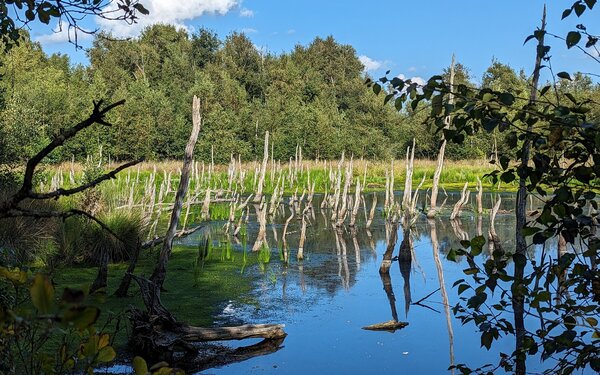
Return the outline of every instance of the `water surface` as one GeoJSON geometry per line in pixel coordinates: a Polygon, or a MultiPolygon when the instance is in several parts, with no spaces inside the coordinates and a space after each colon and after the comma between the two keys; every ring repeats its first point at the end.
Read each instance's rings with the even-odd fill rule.
{"type": "MultiPolygon", "coordinates": [[[[459,301],[456,288],[451,287],[456,280],[467,277],[461,271],[469,267],[466,261],[452,262],[445,258],[451,247],[458,248],[461,240],[483,234],[487,238],[489,219],[486,213],[480,218],[467,209],[454,224],[448,219],[451,206],[458,198],[459,193],[449,193],[445,208],[435,221],[429,221],[421,214],[411,232],[414,244],[412,263],[393,262],[388,279],[380,277],[379,268],[390,234],[382,213],[383,196],[378,197],[379,206],[372,226],[367,231],[362,206],[355,228],[337,229],[330,224],[330,210],[320,210],[320,197],[315,197],[305,247],[305,260],[296,261],[300,221],[294,218],[290,224],[287,242],[290,249],[290,263],[286,266],[280,260],[279,250],[283,225],[290,211],[285,204],[267,226],[267,239],[272,252],[271,260],[266,266],[252,265],[244,269],[242,275],[252,283],[251,299],[229,300],[220,306],[216,324],[223,325],[242,323],[283,323],[288,334],[280,351],[242,362],[201,372],[207,374],[231,374],[377,373],[389,371],[411,374],[418,373],[430,374],[447,373],[450,364],[463,363],[476,367],[488,363],[498,363],[498,352],[511,353],[514,349],[514,341],[503,339],[494,344],[490,352],[480,346],[480,335],[473,324],[464,326],[453,316],[451,308],[459,301]],[[362,330],[364,326],[387,321],[393,318],[410,323],[407,327],[393,333],[362,330]],[[437,250],[432,244],[432,237],[438,242],[437,250]],[[248,305],[247,300],[258,301],[248,305]],[[429,295],[419,304],[414,304],[429,295]]],[[[514,195],[502,194],[503,202],[495,223],[496,230],[506,251],[514,250],[514,195]]],[[[196,244],[209,234],[214,241],[219,235],[223,223],[216,222],[204,231],[182,241],[187,244],[196,244]]],[[[259,228],[251,208],[248,229],[248,247],[252,245],[259,228]]],[[[491,207],[496,195],[485,194],[483,207],[491,207]]],[[[398,255],[398,249],[405,233],[400,226],[394,255],[398,255]]],[[[372,196],[366,195],[367,208],[370,208],[372,196]]],[[[238,244],[233,251],[242,252],[242,246],[238,244]]],[[[539,364],[535,363],[528,368],[535,371],[539,364]]]]}

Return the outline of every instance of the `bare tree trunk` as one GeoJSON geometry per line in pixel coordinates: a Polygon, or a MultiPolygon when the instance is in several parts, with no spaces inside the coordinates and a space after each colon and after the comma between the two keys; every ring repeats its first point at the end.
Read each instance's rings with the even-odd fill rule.
{"type": "Polygon", "coordinates": [[[90,293],[106,288],[107,284],[108,270],[109,257],[108,250],[103,247],[97,276],[90,289],[90,293]]]}
{"type": "Polygon", "coordinates": [[[356,226],[355,225],[356,219],[360,205],[361,197],[361,185],[360,180],[358,177],[356,180],[355,196],[354,203],[352,210],[349,226],[352,227],[356,226]]]}
{"type": "Polygon", "coordinates": [[[201,216],[202,220],[210,220],[210,210],[211,192],[210,181],[208,185],[206,188],[205,197],[201,211],[201,216]]]}
{"type": "MultiPolygon", "coordinates": [[[[516,253],[525,256],[527,248],[527,245],[523,231],[526,225],[526,200],[527,198],[526,177],[522,175],[519,179],[519,187],[516,200],[516,253]]],[[[531,87],[530,102],[532,105],[537,97],[537,90],[539,79],[541,66],[544,55],[544,40],[546,24],[546,8],[544,4],[542,20],[541,30],[536,51],[536,58],[531,87]]],[[[513,293],[512,302],[514,314],[516,337],[516,351],[523,347],[526,332],[524,320],[524,296],[513,293]]],[[[524,141],[521,152],[521,160],[519,168],[523,170],[527,168],[529,163],[531,142],[527,134],[524,141]]],[[[518,291],[524,275],[525,261],[523,264],[515,265],[514,278],[515,276],[514,286],[512,290],[518,291]]],[[[524,355],[522,359],[517,356],[515,374],[521,375],[526,373],[526,367],[524,355]]],[[[532,125],[528,125],[527,130],[528,134],[532,129],[532,125]]]]}
{"type": "MultiPolygon", "coordinates": [[[[443,131],[442,136],[440,148],[438,154],[437,163],[433,178],[431,193],[430,207],[428,211],[427,216],[429,219],[434,218],[436,214],[437,204],[437,199],[439,186],[439,182],[443,168],[445,153],[445,149],[447,142],[445,138],[443,131]]],[[[453,89],[455,70],[455,57],[453,53],[452,60],[450,71],[450,89],[453,89]]],[[[445,128],[449,128],[451,119],[449,115],[445,120],[445,128]]],[[[450,104],[452,104],[454,100],[453,96],[454,95],[450,94],[449,99],[450,104]]]]}
{"type": "Polygon", "coordinates": [[[462,190],[460,199],[456,203],[450,216],[450,219],[453,220],[457,218],[460,214],[460,212],[462,208],[468,201],[469,196],[469,192],[467,191],[468,183],[469,182],[466,182],[462,190]]]}
{"type": "Polygon", "coordinates": [[[131,275],[133,274],[137,265],[138,260],[141,247],[141,244],[138,238],[138,242],[130,260],[130,263],[127,269],[115,294],[116,297],[122,298],[127,296],[128,290],[131,283],[132,277],[131,275]]]}
{"type": "Polygon", "coordinates": [[[257,214],[257,218],[259,222],[259,232],[257,236],[256,240],[253,246],[252,251],[259,251],[263,245],[266,241],[266,221],[267,207],[265,202],[264,196],[258,208],[257,214]]]}
{"type": "Polygon", "coordinates": [[[287,219],[285,223],[282,236],[282,240],[284,249],[284,263],[288,263],[289,259],[289,253],[288,249],[286,235],[287,237],[287,229],[289,224],[294,217],[295,214],[294,207],[290,207],[291,211],[290,215],[287,219]]]}
{"type": "Polygon", "coordinates": [[[188,142],[186,146],[181,176],[168,230],[164,240],[157,264],[150,280],[154,283],[154,287],[159,294],[163,286],[166,275],[166,267],[172,248],[172,243],[176,233],[184,199],[189,185],[190,169],[193,157],[194,148],[197,141],[201,125],[202,119],[200,112],[200,100],[194,95],[192,112],[193,118],[193,127],[188,142]]]}
{"type": "Polygon", "coordinates": [[[405,185],[402,203],[403,209],[406,211],[410,210],[412,193],[412,179],[414,167],[414,159],[415,139],[413,139],[412,148],[410,146],[407,150],[406,163],[406,168],[405,185]]]}
{"type": "Polygon", "coordinates": [[[482,183],[479,177],[477,177],[477,194],[476,198],[477,206],[477,213],[480,218],[483,212],[483,206],[482,202],[483,190],[482,183]]]}
{"type": "Polygon", "coordinates": [[[343,226],[347,213],[347,209],[348,193],[352,180],[352,173],[353,163],[351,159],[347,166],[345,176],[344,187],[343,192],[341,196],[342,205],[337,215],[337,221],[336,226],[339,227],[343,226]]]}
{"type": "Polygon", "coordinates": [[[490,211],[490,223],[488,233],[488,238],[490,245],[490,256],[493,256],[494,251],[498,250],[502,250],[500,242],[495,229],[495,219],[500,207],[501,202],[501,198],[499,195],[497,201],[490,211]]]}
{"type": "Polygon", "coordinates": [[[309,206],[306,206],[302,213],[302,223],[300,236],[298,249],[297,256],[297,260],[299,261],[304,259],[304,255],[303,254],[304,250],[304,246],[306,238],[307,221],[306,218],[307,211],[309,206]]]}
{"type": "Polygon", "coordinates": [[[369,217],[366,223],[366,228],[369,229],[373,221],[376,207],[377,201],[377,197],[375,193],[373,193],[373,197],[372,204],[369,215],[369,217]]]}
{"type": "Polygon", "coordinates": [[[269,133],[268,129],[265,133],[264,147],[263,160],[260,171],[260,175],[257,188],[256,193],[254,200],[257,203],[261,201],[263,194],[263,189],[268,161],[269,155],[269,133]]]}

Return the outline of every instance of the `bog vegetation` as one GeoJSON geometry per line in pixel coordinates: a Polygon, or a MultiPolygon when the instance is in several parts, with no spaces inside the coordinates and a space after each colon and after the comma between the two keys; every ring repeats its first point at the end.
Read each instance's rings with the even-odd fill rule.
{"type": "MultiPolygon", "coordinates": [[[[273,217],[287,215],[277,252],[287,266],[291,253],[286,238],[289,223],[296,217],[300,234],[295,256],[302,263],[316,192],[324,193],[320,210],[337,239],[345,228],[352,233],[358,224],[368,231],[376,211],[375,196],[368,211],[365,195],[370,189],[386,191],[382,211],[390,239],[380,267],[383,281],[392,263],[399,227],[404,233],[397,260],[410,268],[413,250],[411,230],[419,216],[426,215],[433,230],[436,214],[448,213],[453,226],[460,228],[460,213],[469,208],[482,220],[482,191],[503,185],[516,190],[515,253],[506,251],[492,226],[501,200],[490,209],[489,258],[479,259],[486,240],[482,233],[472,239],[461,236],[462,248],[449,251],[449,260],[468,259],[467,277],[454,283],[466,296],[453,310],[464,324],[474,322],[481,332],[481,344],[489,349],[502,336],[515,335],[515,351],[501,356],[497,364],[472,369],[466,363],[451,366],[465,373],[503,370],[526,374],[526,358],[539,353],[563,374],[588,367],[598,371],[598,277],[597,200],[600,87],[584,74],[561,72],[552,84],[539,83],[542,62],[550,59],[544,12],[542,26],[527,39],[537,43],[534,72],[530,77],[494,60],[478,85],[460,62],[422,84],[397,77],[368,78],[353,48],[326,37],[277,55],[258,50],[246,36],[235,32],[222,39],[205,28],[192,35],[169,25],[150,26],[138,38],[119,42],[104,34],[95,35],[88,66],[72,65],[64,54],[48,56],[24,33],[17,35],[21,42],[0,57],[0,268],[2,299],[0,337],[1,371],[10,372],[24,364],[26,373],[88,371],[116,357],[112,338],[97,327],[99,321],[118,332],[119,322],[99,320],[100,308],[88,303],[87,292],[107,292],[109,263],[127,263],[129,267],[112,267],[124,273],[113,298],[129,296],[132,280],[142,299],[129,313],[131,342],[148,358],[172,361],[183,353],[186,359],[199,353],[194,341],[263,337],[264,341],[245,352],[248,357],[278,350],[286,333],[280,325],[258,325],[216,329],[193,327],[176,319],[160,300],[174,237],[197,231],[209,220],[223,220],[222,258],[232,258],[231,241],[242,240],[246,265],[247,227],[251,205],[259,228],[252,248],[260,265],[272,261],[266,227],[278,233],[273,217]],[[66,287],[60,299],[48,274],[64,277],[60,270],[75,265],[95,266],[98,274],[88,291],[66,287]],[[459,202],[450,210],[436,203],[438,186],[464,184],[459,202]],[[446,158],[492,160],[495,166],[464,168],[459,161],[443,175],[444,149],[446,158]],[[538,259],[527,250],[535,245],[545,246],[551,238],[558,238],[558,256],[538,259]],[[527,198],[535,194],[543,204],[538,211],[526,212],[527,198]],[[175,168],[154,162],[184,158],[183,166],[175,168]],[[145,159],[153,162],[117,175],[118,171],[145,159]],[[526,314],[538,316],[541,327],[526,326],[526,314]],[[502,291],[492,306],[487,305],[488,295],[502,291]],[[154,271],[149,279],[139,275],[139,267],[154,271]],[[419,193],[427,196],[424,207],[417,207],[419,193]],[[403,183],[401,201],[393,192],[403,183]],[[469,187],[478,191],[472,206],[469,187]],[[567,243],[583,251],[568,253],[567,243]],[[148,250],[163,244],[159,254],[148,250]],[[356,220],[362,207],[365,221],[356,220]],[[439,158],[437,163],[414,160],[439,158]]],[[[569,47],[577,46],[583,34],[592,48],[598,40],[581,25],[564,39],[569,47]]],[[[194,265],[199,270],[214,253],[211,241],[199,243],[194,265]]],[[[165,364],[149,369],[140,357],[132,361],[137,373],[171,371],[165,364]]],[[[576,1],[563,17],[593,8],[595,1],[576,1]]],[[[407,324],[395,320],[366,329],[401,329],[407,324]]]]}

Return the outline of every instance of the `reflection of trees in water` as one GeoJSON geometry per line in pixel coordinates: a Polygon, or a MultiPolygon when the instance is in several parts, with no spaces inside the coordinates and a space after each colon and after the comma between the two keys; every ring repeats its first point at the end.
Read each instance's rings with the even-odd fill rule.
{"type": "MultiPolygon", "coordinates": [[[[329,211],[320,209],[322,196],[315,196],[311,213],[308,222],[305,250],[306,259],[301,263],[292,261],[285,277],[287,285],[300,285],[304,288],[311,287],[323,290],[329,295],[333,295],[341,289],[351,288],[356,282],[356,275],[362,265],[375,261],[377,257],[376,249],[384,248],[387,242],[385,221],[382,214],[383,199],[379,196],[376,214],[370,229],[365,229],[365,215],[358,215],[355,228],[348,231],[343,227],[338,233],[331,224],[329,211]]],[[[438,215],[436,232],[438,237],[438,251],[443,262],[448,251],[452,248],[459,248],[461,239],[465,237],[470,238],[480,234],[487,234],[489,227],[489,219],[472,216],[472,211],[467,207],[461,217],[458,227],[454,226],[443,212],[438,215]]],[[[266,239],[274,252],[279,250],[283,226],[290,213],[288,205],[282,203],[267,225],[266,239]]],[[[495,228],[504,248],[508,252],[514,251],[514,220],[510,214],[501,212],[497,215],[495,228]]],[[[412,227],[410,236],[415,243],[430,243],[431,239],[430,229],[426,217],[420,216],[412,227]]],[[[203,231],[182,240],[182,242],[194,245],[210,231],[213,239],[220,239],[224,222],[213,222],[203,231]]],[[[293,255],[297,250],[299,239],[301,220],[293,219],[289,226],[286,241],[293,255]]],[[[250,210],[250,218],[246,229],[247,237],[245,243],[252,244],[257,236],[259,227],[255,213],[250,210]]],[[[501,210],[509,209],[515,198],[509,194],[502,196],[501,210]]],[[[405,262],[401,269],[406,286],[410,286],[410,267],[405,262]]],[[[484,194],[484,208],[490,207],[491,202],[495,202],[495,195],[484,194]]],[[[447,206],[451,206],[461,194],[449,192],[447,206]]],[[[241,252],[243,244],[231,239],[235,251],[241,252]]],[[[365,200],[369,208],[372,201],[371,196],[366,196],[365,200]]],[[[280,258],[273,256],[271,262],[280,258]]],[[[485,256],[490,256],[485,248],[485,256]]],[[[410,261],[416,262],[414,255],[410,261]]],[[[531,247],[532,253],[536,249],[531,247]]]]}

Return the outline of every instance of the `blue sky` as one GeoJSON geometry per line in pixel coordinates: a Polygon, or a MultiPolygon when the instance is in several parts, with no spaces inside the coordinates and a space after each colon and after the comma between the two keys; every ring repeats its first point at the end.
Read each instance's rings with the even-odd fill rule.
{"type": "MultiPolygon", "coordinates": [[[[473,0],[455,1],[441,0],[419,1],[401,1],[312,0],[294,1],[260,0],[189,0],[185,1],[163,0],[142,0],[152,14],[141,23],[167,22],[173,23],[192,31],[204,26],[213,30],[223,37],[233,31],[243,31],[259,47],[274,53],[290,51],[297,44],[309,44],[315,37],[332,35],[338,42],[352,45],[365,63],[370,74],[377,77],[389,69],[391,74],[425,78],[438,73],[449,64],[453,53],[461,63],[468,67],[477,82],[494,57],[518,70],[524,68],[529,75],[534,61],[534,42],[523,45],[524,39],[539,25],[544,2],[536,0],[477,1],[473,0]]],[[[564,70],[597,73],[599,64],[575,49],[567,50],[563,41],[550,38],[552,65],[556,73],[564,70]]],[[[579,23],[594,27],[600,19],[600,10],[586,12],[580,19],[573,16],[561,21],[561,12],[575,0],[548,1],[548,30],[559,35],[565,35],[579,23]]],[[[70,54],[74,62],[86,63],[85,53],[64,42],[64,35],[47,35],[49,30],[37,27],[32,30],[32,36],[41,42],[47,53],[58,52],[70,54]]],[[[127,27],[123,24],[94,24],[94,20],[89,20],[88,27],[109,27],[120,36],[135,36],[143,25],[127,27]]],[[[82,46],[89,46],[89,40],[82,40],[82,46]]]]}

